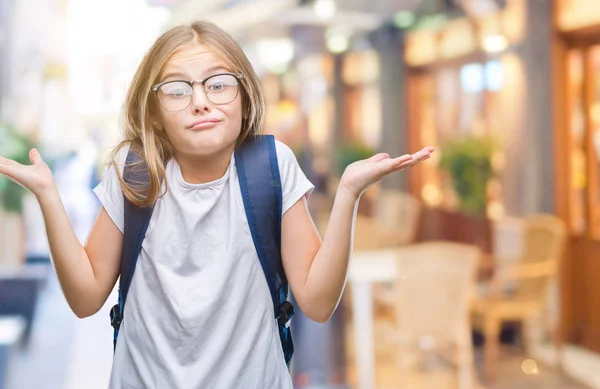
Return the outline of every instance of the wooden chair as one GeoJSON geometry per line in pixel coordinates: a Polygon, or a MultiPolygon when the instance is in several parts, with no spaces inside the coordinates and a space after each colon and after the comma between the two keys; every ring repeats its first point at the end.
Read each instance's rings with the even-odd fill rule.
{"type": "MultiPolygon", "coordinates": [[[[486,379],[491,381],[495,378],[499,348],[498,338],[502,323],[506,321],[518,321],[522,323],[524,335],[530,332],[531,319],[544,312],[550,285],[556,276],[560,258],[567,238],[565,224],[559,219],[551,215],[535,215],[524,220],[523,237],[522,241],[523,247],[522,257],[517,261],[498,266],[490,283],[487,294],[478,296],[473,302],[471,309],[473,324],[482,330],[485,337],[484,353],[486,379]]],[[[558,328],[554,328],[554,340],[558,350],[560,346],[558,328]]],[[[529,353],[527,339],[525,339],[526,353],[529,353]]]]}
{"type": "MultiPolygon", "coordinates": [[[[420,201],[409,193],[397,190],[386,189],[382,189],[377,196],[377,200],[374,206],[374,218],[380,227],[384,229],[389,234],[386,242],[383,242],[386,247],[397,247],[409,245],[415,241],[417,235],[422,208],[420,201]]],[[[393,309],[395,302],[395,295],[393,289],[388,285],[375,285],[373,289],[375,310],[378,316],[393,320],[393,309]]]]}
{"type": "Polygon", "coordinates": [[[403,246],[414,242],[418,231],[420,217],[422,208],[419,200],[407,192],[403,192],[398,190],[382,189],[377,198],[374,208],[374,216],[382,227],[394,232],[394,241],[391,243],[396,246],[403,246]]]}
{"type": "MultiPolygon", "coordinates": [[[[375,197],[373,217],[357,214],[355,223],[353,247],[354,251],[383,249],[393,247],[399,247],[413,242],[416,237],[421,209],[421,205],[418,199],[407,193],[395,190],[382,189],[375,197]]],[[[393,319],[395,296],[393,289],[386,285],[374,285],[373,293],[376,316],[385,318],[387,322],[393,319]]],[[[329,213],[318,213],[315,222],[322,238],[327,230],[330,214],[329,213]]],[[[351,293],[347,293],[352,286],[348,286],[344,298],[348,299],[351,293]]],[[[350,304],[345,304],[350,315],[350,304]]]]}
{"type": "Polygon", "coordinates": [[[416,383],[407,381],[415,367],[423,364],[424,356],[435,354],[454,363],[457,370],[458,389],[477,387],[474,371],[473,352],[469,314],[469,307],[473,294],[476,278],[477,266],[481,253],[477,246],[451,242],[426,242],[405,247],[401,250],[398,260],[398,277],[395,285],[396,297],[395,302],[396,320],[394,341],[397,346],[398,361],[402,379],[400,388],[415,387],[416,383]]]}
{"type": "MultiPolygon", "coordinates": [[[[357,215],[354,230],[354,235],[353,250],[372,250],[389,247],[393,247],[397,241],[397,234],[392,230],[388,229],[383,226],[374,218],[361,215],[357,215]]],[[[316,221],[317,228],[323,238],[328,226],[330,215],[324,213],[319,215],[316,221]]]]}
{"type": "MultiPolygon", "coordinates": [[[[394,190],[381,190],[375,201],[373,216],[357,215],[354,233],[354,250],[370,250],[400,246],[412,243],[416,237],[421,209],[421,203],[410,194],[394,190]]],[[[326,212],[316,214],[315,221],[318,230],[323,237],[328,225],[330,214],[326,212]]]]}

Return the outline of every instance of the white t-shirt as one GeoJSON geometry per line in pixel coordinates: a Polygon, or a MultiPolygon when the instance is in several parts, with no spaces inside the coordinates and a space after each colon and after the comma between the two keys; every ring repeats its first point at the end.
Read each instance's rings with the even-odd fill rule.
{"type": "MultiPolygon", "coordinates": [[[[284,358],[268,286],[253,243],[246,218],[233,156],[224,177],[206,184],[191,184],[184,181],[178,163],[173,159],[167,163],[166,172],[169,191],[156,204],[142,247],[127,299],[124,317],[119,334],[110,381],[111,389],[263,389],[267,388],[292,389],[292,383],[284,358]]],[[[283,214],[303,196],[309,196],[314,187],[301,170],[291,148],[276,140],[276,146],[282,184],[283,214]]],[[[124,224],[123,194],[114,168],[110,168],[102,182],[94,190],[109,215],[122,232],[124,224]]],[[[121,171],[128,149],[122,149],[118,159],[121,171]]]]}

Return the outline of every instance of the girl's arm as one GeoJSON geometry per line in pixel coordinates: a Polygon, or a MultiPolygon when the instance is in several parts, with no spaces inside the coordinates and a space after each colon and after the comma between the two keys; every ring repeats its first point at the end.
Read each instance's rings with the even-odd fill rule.
{"type": "Polygon", "coordinates": [[[352,249],[354,223],[360,197],[367,188],[387,176],[429,158],[433,148],[428,147],[412,155],[406,155],[393,159],[386,154],[378,154],[366,160],[358,161],[348,166],[341,179],[325,234],[322,242],[308,210],[306,198],[302,198],[285,213],[282,222],[282,259],[286,275],[295,298],[304,314],[313,320],[323,322],[330,318],[338,304],[345,286],[352,249]]]}
{"type": "Polygon", "coordinates": [[[31,191],[36,197],[40,205],[44,219],[52,260],[63,292],[70,307],[77,316],[83,318],[96,313],[103,305],[115,284],[119,273],[123,236],[103,207],[98,215],[85,247],[79,241],[68,218],[50,169],[43,161],[38,151],[34,149],[29,153],[32,165],[26,166],[0,156],[0,173],[31,191]]]}

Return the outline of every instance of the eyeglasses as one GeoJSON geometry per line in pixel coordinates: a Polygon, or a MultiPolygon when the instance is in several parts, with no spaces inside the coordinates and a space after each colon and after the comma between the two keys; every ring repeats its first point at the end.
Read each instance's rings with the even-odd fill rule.
{"type": "Polygon", "coordinates": [[[202,80],[195,80],[191,81],[177,80],[162,82],[152,87],[152,91],[157,93],[160,102],[163,108],[168,111],[179,111],[185,109],[190,106],[194,92],[193,84],[202,84],[204,92],[209,101],[216,105],[221,105],[229,103],[236,99],[239,92],[239,80],[244,78],[242,74],[226,73],[221,73],[213,75],[202,80]]]}

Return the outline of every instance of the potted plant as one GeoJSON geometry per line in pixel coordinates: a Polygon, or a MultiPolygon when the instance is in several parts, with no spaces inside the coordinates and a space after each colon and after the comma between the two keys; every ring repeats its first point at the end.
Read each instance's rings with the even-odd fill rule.
{"type": "Polygon", "coordinates": [[[487,208],[487,190],[488,184],[495,174],[492,164],[492,157],[496,149],[496,143],[494,139],[488,136],[479,136],[469,135],[464,137],[454,138],[442,145],[439,165],[440,169],[448,174],[454,190],[458,196],[460,211],[468,215],[478,217],[485,217],[487,208]]]}
{"type": "MultiPolygon", "coordinates": [[[[24,224],[22,214],[24,197],[27,192],[24,188],[3,176],[0,174],[0,265],[18,266],[24,262],[25,252],[25,243],[24,224]]],[[[23,135],[18,133],[8,125],[0,122],[0,155],[23,164],[29,164],[29,151],[34,145],[30,139],[23,135]]]]}

